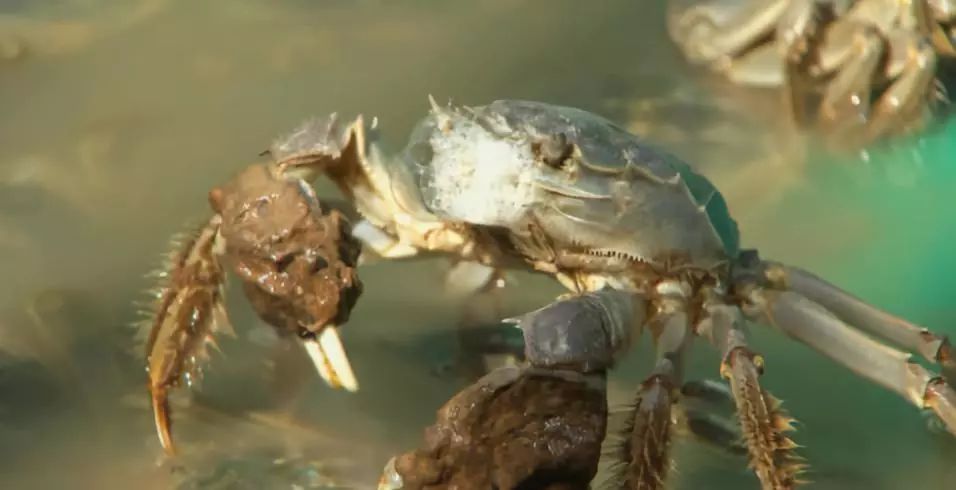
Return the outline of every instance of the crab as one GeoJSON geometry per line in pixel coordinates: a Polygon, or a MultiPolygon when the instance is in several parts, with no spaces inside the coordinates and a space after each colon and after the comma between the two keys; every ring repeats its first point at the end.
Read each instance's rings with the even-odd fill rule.
{"type": "MultiPolygon", "coordinates": [[[[607,431],[606,375],[642,335],[653,339],[656,364],[636,390],[614,457],[619,459],[614,485],[621,488],[661,488],[667,476],[673,420],[684,402],[701,396],[683,376],[690,343],[703,340],[720,354],[719,374],[727,381],[753,470],[766,490],[797,486],[803,466],[788,433],[792,419],[759,383],[767,363],[748,342],[747,323],[766,324],[938,417],[949,431],[956,435],[956,361],[946,337],[874,307],[803,269],[760,258],[755,250],[741,248],[738,229],[719,190],[687,164],[603,118],[578,109],[528,101],[502,100],[478,107],[439,106],[435,100],[400,155],[388,157],[376,146],[377,119],[368,124],[361,116],[345,123],[334,115],[310,120],[270,146],[269,161],[243,169],[232,181],[209,192],[214,215],[173,252],[157,297],[147,349],[149,380],[161,443],[172,453],[168,392],[197,371],[206,343],[226,322],[221,289],[227,267],[232,266],[260,317],[281,332],[300,338],[329,385],[358,388],[338,334],[362,290],[356,272],[360,248],[385,259],[437,256],[460,261],[486,281],[494,281],[499,271],[528,270],[552,276],[569,290],[549,305],[504,322],[507,328],[519,328],[524,338],[524,362],[491,371],[448,402],[426,434],[426,447],[390,460],[379,488],[585,488],[595,475],[607,431]],[[353,226],[337,211],[324,206],[309,183],[324,175],[335,183],[362,218],[353,226]],[[939,366],[939,373],[911,360],[912,352],[939,366]]],[[[483,280],[470,280],[475,291],[484,288],[483,280]]]]}
{"type": "Polygon", "coordinates": [[[956,57],[956,3],[951,0],[758,0],[741,2],[726,0],[670,0],[667,16],[670,36],[690,62],[708,67],[734,83],[747,86],[783,88],[793,121],[802,128],[817,126],[833,146],[845,149],[865,147],[886,137],[906,134],[925,126],[936,109],[947,104],[945,89],[936,77],[938,58],[956,57]]]}

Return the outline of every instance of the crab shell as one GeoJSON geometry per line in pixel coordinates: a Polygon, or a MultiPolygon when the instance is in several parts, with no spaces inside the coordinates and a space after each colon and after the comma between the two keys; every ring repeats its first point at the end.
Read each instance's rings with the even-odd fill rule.
{"type": "MultiPolygon", "coordinates": [[[[569,251],[595,256],[623,258],[654,264],[677,260],[705,268],[728,262],[738,254],[739,232],[724,199],[715,186],[677,158],[651,146],[610,121],[578,109],[526,101],[500,100],[485,106],[462,109],[435,107],[416,127],[400,159],[406,166],[400,180],[411,178],[424,207],[442,220],[507,230],[514,241],[525,239],[537,228],[549,243],[548,250],[569,251]]],[[[532,260],[553,260],[553,257],[531,256],[532,260]]]]}

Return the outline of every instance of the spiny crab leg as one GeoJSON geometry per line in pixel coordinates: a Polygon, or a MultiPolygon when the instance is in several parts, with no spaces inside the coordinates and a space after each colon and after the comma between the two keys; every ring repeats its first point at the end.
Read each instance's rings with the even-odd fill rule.
{"type": "Polygon", "coordinates": [[[850,327],[822,306],[795,292],[767,290],[754,287],[748,295],[754,310],[747,312],[756,317],[760,317],[793,338],[802,342],[843,365],[858,375],[899,394],[921,409],[930,409],[940,417],[950,432],[956,435],[956,393],[945,382],[943,378],[915,363],[911,362],[909,354],[879,343],[861,332],[850,327]]]}
{"type": "Polygon", "coordinates": [[[721,375],[730,382],[731,391],[737,407],[738,417],[749,452],[751,465],[765,490],[780,490],[791,489],[800,484],[799,475],[806,466],[793,451],[797,446],[784,432],[792,430],[792,419],[780,407],[780,402],[759,385],[759,376],[763,373],[764,359],[749,349],[743,330],[743,319],[737,307],[721,304],[710,304],[705,306],[705,315],[698,326],[701,334],[707,337],[722,352],[721,375]]]}
{"type": "Polygon", "coordinates": [[[648,490],[664,488],[671,461],[669,456],[673,422],[673,409],[676,402],[685,361],[685,351],[692,337],[688,316],[681,303],[677,308],[661,313],[653,320],[660,328],[656,347],[657,361],[651,375],[643,381],[635,399],[629,422],[626,427],[625,441],[621,456],[623,464],[620,474],[615,480],[621,489],[644,489],[648,490]]]}
{"type": "Polygon", "coordinates": [[[332,324],[323,329],[316,338],[308,338],[303,340],[303,346],[315,366],[317,371],[324,381],[332,388],[343,388],[350,392],[356,392],[359,386],[338,334],[337,327],[332,324]]]}
{"type": "Polygon", "coordinates": [[[221,220],[219,216],[214,216],[208,223],[186,238],[170,256],[164,270],[158,274],[165,281],[156,291],[153,317],[146,350],[150,391],[156,429],[163,448],[170,455],[175,454],[172,438],[168,396],[169,390],[179,385],[184,377],[189,385],[200,376],[199,363],[207,358],[207,344],[212,343],[212,336],[217,330],[230,328],[223,307],[223,291],[224,273],[217,256],[218,236],[221,220]]]}

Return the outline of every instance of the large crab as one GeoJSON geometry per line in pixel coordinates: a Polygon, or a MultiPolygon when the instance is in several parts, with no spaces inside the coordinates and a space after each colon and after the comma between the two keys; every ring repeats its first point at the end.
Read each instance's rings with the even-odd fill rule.
{"type": "MultiPolygon", "coordinates": [[[[553,303],[513,320],[525,336],[524,364],[496,369],[456,396],[439,413],[438,423],[426,433],[427,447],[391,460],[379,488],[586,488],[595,473],[606,429],[606,373],[643,333],[654,339],[657,363],[638,388],[623,431],[615,482],[620,488],[661,488],[669,467],[668,448],[679,401],[709,398],[713,392],[682,379],[689,343],[701,338],[721,354],[720,374],[728,381],[751,463],[764,488],[782,489],[796,486],[802,466],[786,433],[791,420],[758,382],[766,363],[747,342],[747,321],[769,325],[935,415],[956,435],[956,394],[948,383],[956,374],[951,348],[944,337],[877,309],[804,270],[759,258],[755,251],[740,249],[737,226],[717,188],[687,165],[593,113],[541,103],[505,100],[472,109],[433,105],[401,154],[391,159],[380,152],[371,138],[375,125],[358,118],[344,125],[334,116],[309,121],[270,148],[271,162],[249,167],[209,194],[214,217],[175,251],[158,296],[148,353],[150,387],[162,444],[172,451],[166,393],[196,367],[195,361],[216,324],[225,325],[220,289],[226,265],[231,265],[260,316],[280,330],[302,338],[326,381],[355,390],[356,384],[336,332],[358,297],[356,239],[381,257],[396,259],[431,253],[476,265],[472,272],[529,269],[555,277],[571,291],[553,303]],[[363,217],[351,230],[341,214],[324,208],[308,183],[323,174],[334,182],[363,217]],[[909,360],[911,351],[942,367],[943,376],[909,360]]],[[[496,274],[484,273],[483,281],[495,281],[496,274]]]]}
{"type": "Polygon", "coordinates": [[[946,101],[945,91],[936,77],[938,57],[950,58],[956,55],[956,3],[952,0],[669,0],[668,23],[670,35],[690,62],[707,66],[738,84],[759,87],[783,87],[795,123],[803,127],[818,125],[830,142],[842,148],[860,148],[887,136],[898,135],[923,126],[938,103],[946,101]]]}

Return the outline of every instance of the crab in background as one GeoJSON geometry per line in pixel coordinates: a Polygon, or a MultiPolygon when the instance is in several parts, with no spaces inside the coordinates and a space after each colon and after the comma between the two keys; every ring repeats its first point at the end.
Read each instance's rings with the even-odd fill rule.
{"type": "Polygon", "coordinates": [[[226,323],[221,288],[227,268],[233,268],[260,317],[283,333],[301,338],[324,379],[334,386],[358,388],[337,333],[362,291],[356,273],[359,246],[388,260],[435,255],[469,263],[482,280],[468,280],[477,292],[504,270],[523,269],[553,276],[570,291],[549,305],[511,320],[524,336],[524,364],[494,370],[454,397],[439,411],[437,424],[426,431],[426,447],[390,460],[379,485],[381,489],[587,488],[596,472],[607,430],[606,374],[641,336],[650,336],[656,349],[656,365],[639,386],[613,456],[618,462],[612,484],[618,488],[663,488],[670,465],[668,453],[677,407],[702,394],[683,379],[689,344],[703,340],[722,356],[718,373],[727,380],[753,470],[766,490],[796,487],[803,465],[788,434],[791,419],[759,382],[767,363],[747,341],[747,322],[766,324],[936,416],[956,435],[956,394],[949,384],[956,375],[956,362],[946,338],[873,307],[804,270],[758,257],[757,251],[741,249],[737,227],[719,190],[688,165],[593,113],[535,102],[505,100],[470,109],[433,104],[399,156],[385,156],[374,143],[375,124],[360,118],[344,123],[334,116],[310,120],[270,148],[271,161],[249,167],[209,194],[214,216],[174,250],[157,294],[147,349],[149,381],[161,442],[172,453],[167,392],[196,372],[205,343],[226,323]],[[323,175],[334,182],[362,217],[353,228],[339,212],[325,208],[309,183],[323,175]],[[911,351],[942,367],[942,375],[910,360],[911,351]]]}
{"type": "Polygon", "coordinates": [[[937,110],[948,105],[945,89],[937,77],[938,60],[956,57],[956,4],[951,0],[747,0],[669,0],[667,17],[669,34],[690,63],[706,66],[738,85],[783,89],[794,124],[805,128],[816,127],[828,143],[840,149],[859,149],[888,137],[906,134],[925,127],[937,110]]]}

